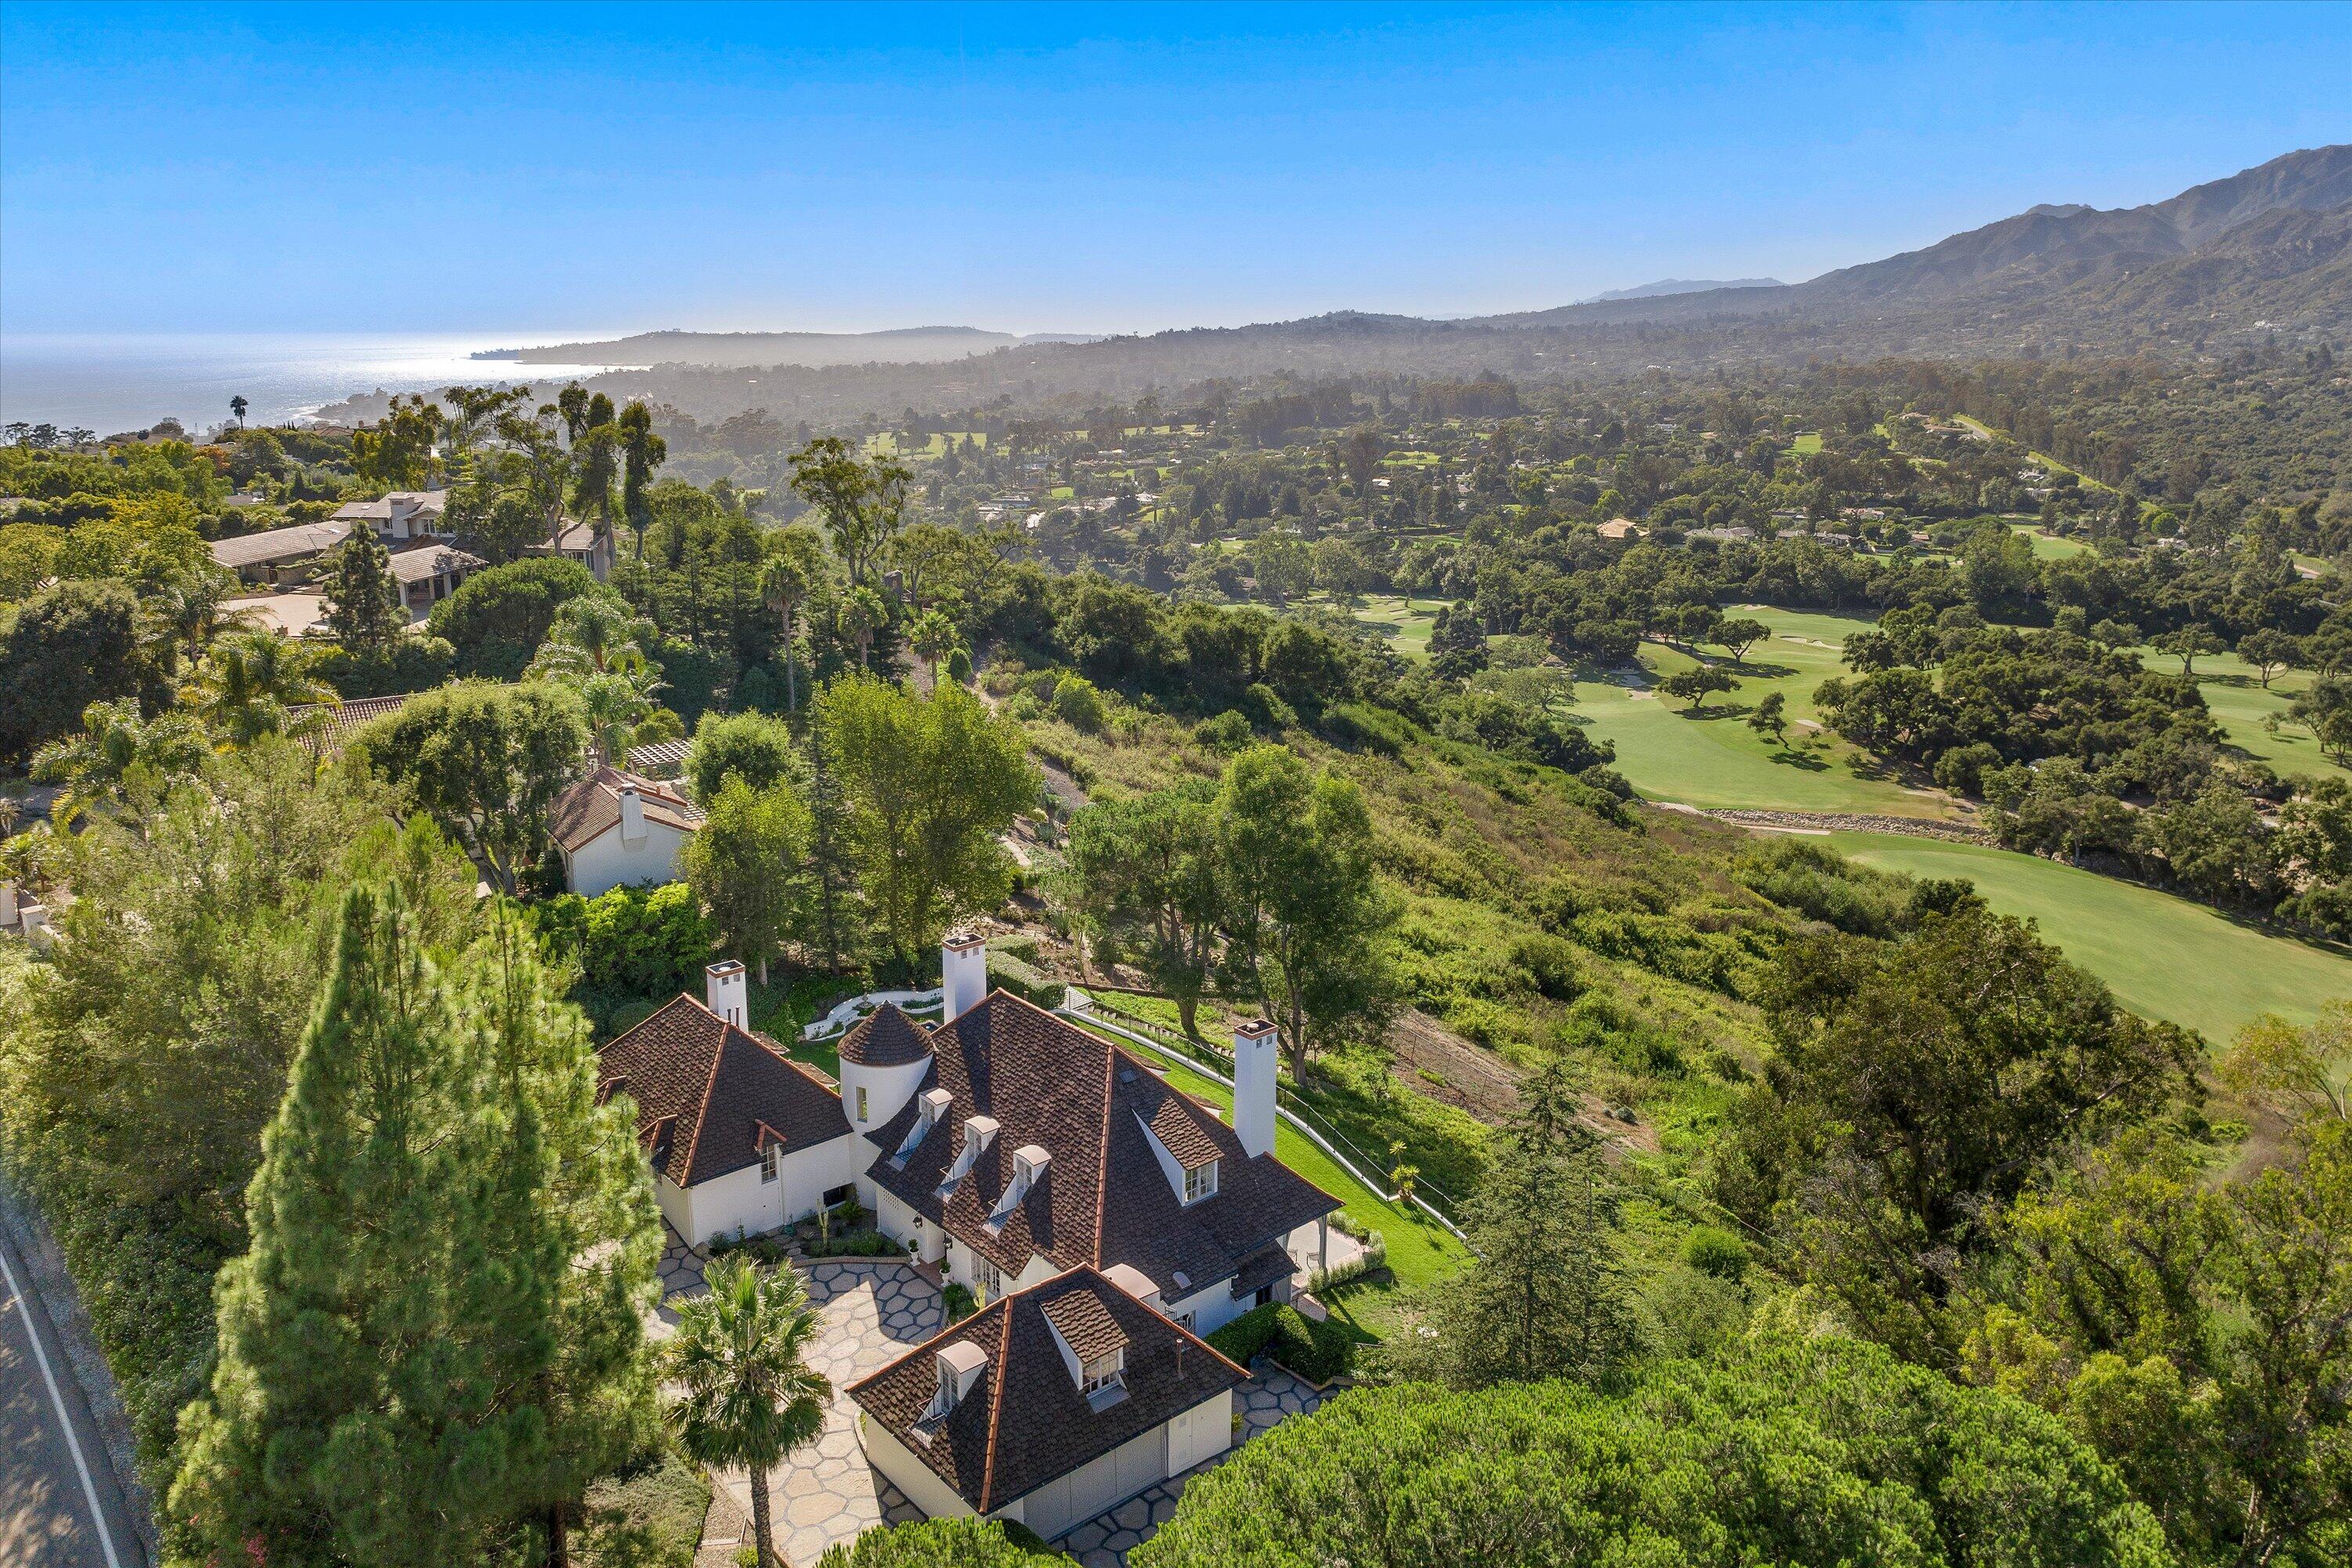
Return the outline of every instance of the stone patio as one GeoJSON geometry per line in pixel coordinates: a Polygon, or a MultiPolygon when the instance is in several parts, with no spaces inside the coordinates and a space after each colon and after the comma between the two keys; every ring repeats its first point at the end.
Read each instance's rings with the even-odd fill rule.
{"type": "MultiPolygon", "coordinates": [[[[922,1512],[868,1466],[856,1432],[856,1408],[838,1391],[934,1336],[946,1324],[940,1292],[908,1264],[865,1259],[795,1260],[826,1321],[810,1362],[837,1391],[819,1440],[770,1476],[770,1498],[779,1552],[796,1568],[810,1568],[830,1545],[850,1542],[868,1527],[919,1521],[922,1512]]],[[[1169,1520],[1189,1479],[1228,1457],[1223,1455],[1074,1529],[1058,1544],[1087,1568],[1124,1568],[1128,1553],[1169,1520]]],[[[1245,1444],[1283,1420],[1315,1409],[1327,1395],[1268,1363],[1235,1396],[1245,1444]]],[[[716,1472],[714,1496],[698,1563],[705,1568],[721,1568],[751,1536],[750,1479],[742,1470],[716,1472]]],[[[669,1231],[659,1268],[665,1297],[656,1336],[677,1321],[668,1299],[702,1293],[706,1255],[669,1231]]]]}
{"type": "MultiPolygon", "coordinates": [[[[1225,1461],[1238,1447],[1156,1486],[1068,1532],[1056,1544],[1086,1568],[1125,1568],[1128,1554],[1172,1518],[1183,1489],[1192,1478],[1225,1461]]],[[[1235,1394],[1237,1412],[1244,1418],[1241,1442],[1245,1445],[1283,1420],[1315,1410],[1329,1394],[1263,1361],[1254,1378],[1235,1394]]]]}

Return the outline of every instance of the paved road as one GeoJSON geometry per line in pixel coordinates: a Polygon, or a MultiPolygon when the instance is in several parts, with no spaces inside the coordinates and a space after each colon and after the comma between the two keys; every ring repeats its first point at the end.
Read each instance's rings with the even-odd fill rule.
{"type": "Polygon", "coordinates": [[[93,1423],[38,1297],[32,1293],[26,1264],[0,1228],[0,1568],[142,1568],[144,1560],[93,1423]]]}

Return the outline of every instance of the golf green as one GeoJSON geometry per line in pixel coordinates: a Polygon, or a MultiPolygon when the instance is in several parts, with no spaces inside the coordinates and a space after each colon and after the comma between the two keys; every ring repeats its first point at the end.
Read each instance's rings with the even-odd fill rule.
{"type": "Polygon", "coordinates": [[[1967,877],[1997,910],[2038,921],[2042,936],[2102,980],[2133,1010],[2194,1028],[2218,1046],[2257,1014],[2273,1011],[2297,1021],[2309,1020],[2326,999],[2352,996],[2352,957],[2239,926],[2208,907],[2135,884],[2019,853],[1977,846],[1891,836],[1839,833],[1830,837],[1834,847],[1866,864],[1923,877],[1967,877]]]}

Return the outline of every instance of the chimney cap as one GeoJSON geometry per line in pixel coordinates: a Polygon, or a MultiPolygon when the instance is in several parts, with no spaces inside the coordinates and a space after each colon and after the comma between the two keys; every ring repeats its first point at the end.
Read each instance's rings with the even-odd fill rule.
{"type": "Polygon", "coordinates": [[[1276,1032],[1277,1026],[1271,1019],[1256,1018],[1241,1022],[1235,1026],[1234,1033],[1237,1037],[1254,1040],[1276,1032]]]}
{"type": "Polygon", "coordinates": [[[744,973],[746,966],[740,960],[728,959],[709,964],[706,968],[707,976],[713,978],[730,978],[744,973]]]}
{"type": "Polygon", "coordinates": [[[982,935],[972,932],[961,932],[947,937],[942,945],[947,952],[962,952],[984,946],[985,939],[982,935]]]}

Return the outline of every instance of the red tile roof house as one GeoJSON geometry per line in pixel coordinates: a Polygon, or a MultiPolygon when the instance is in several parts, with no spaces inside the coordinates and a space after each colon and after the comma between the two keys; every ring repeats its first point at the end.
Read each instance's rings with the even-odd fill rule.
{"type": "Polygon", "coordinates": [[[677,786],[605,765],[570,787],[553,802],[549,828],[563,861],[567,889],[591,898],[619,885],[652,885],[677,880],[681,874],[679,856],[686,839],[701,826],[703,815],[677,786]]]}
{"type": "Polygon", "coordinates": [[[1049,1538],[1225,1448],[1230,1439],[1230,1390],[1239,1375],[1196,1338],[1263,1302],[1289,1300],[1296,1272],[1325,1261],[1328,1218],[1340,1204],[1275,1159],[1276,1031],[1261,1021],[1237,1029],[1234,1119],[1169,1088],[1140,1058],[988,984],[981,940],[956,936],[944,944],[944,1022],[929,1027],[887,1004],[841,1038],[839,1094],[745,1029],[742,965],[712,965],[708,1005],[683,995],[603,1049],[604,1091],[632,1097],[664,1215],[688,1240],[763,1232],[798,1220],[855,1190],[880,1229],[980,1298],[987,1309],[853,1389],[870,1460],[925,1510],[1018,1519],[1049,1538]],[[1124,1359],[1116,1396],[1105,1381],[1114,1350],[1124,1359]]]}

